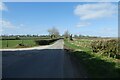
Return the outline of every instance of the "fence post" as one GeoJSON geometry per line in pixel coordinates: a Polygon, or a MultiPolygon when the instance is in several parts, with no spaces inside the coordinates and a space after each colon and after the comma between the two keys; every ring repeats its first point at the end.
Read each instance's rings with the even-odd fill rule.
{"type": "Polygon", "coordinates": [[[8,46],[8,39],[7,41],[7,48],[8,46]]]}

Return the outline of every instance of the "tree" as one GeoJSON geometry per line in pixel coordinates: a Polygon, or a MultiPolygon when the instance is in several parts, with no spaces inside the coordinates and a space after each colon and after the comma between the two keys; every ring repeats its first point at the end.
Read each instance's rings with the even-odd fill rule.
{"type": "Polygon", "coordinates": [[[68,30],[67,29],[64,33],[64,36],[65,38],[69,38],[70,34],[68,30]]]}
{"type": "Polygon", "coordinates": [[[55,38],[59,36],[59,32],[57,28],[53,27],[54,28],[48,29],[48,32],[51,37],[51,38],[55,38]]]}

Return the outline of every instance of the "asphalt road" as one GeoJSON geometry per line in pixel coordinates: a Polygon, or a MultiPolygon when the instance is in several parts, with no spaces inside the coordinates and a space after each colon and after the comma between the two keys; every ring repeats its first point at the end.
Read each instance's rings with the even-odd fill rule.
{"type": "Polygon", "coordinates": [[[63,40],[59,40],[53,44],[41,49],[42,48],[38,49],[39,48],[35,49],[36,48],[29,50],[24,50],[6,51],[2,51],[2,77],[5,78],[86,78],[87,76],[85,71],[82,65],[80,66],[77,65],[77,62],[76,62],[64,51],[63,46],[64,43],[63,40]]]}

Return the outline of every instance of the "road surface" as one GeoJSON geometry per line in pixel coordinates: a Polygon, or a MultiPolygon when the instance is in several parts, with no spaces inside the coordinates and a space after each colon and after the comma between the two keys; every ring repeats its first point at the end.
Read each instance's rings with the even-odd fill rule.
{"type": "Polygon", "coordinates": [[[77,66],[75,61],[70,58],[70,56],[66,53],[65,52],[63,48],[63,44],[64,44],[63,40],[59,40],[54,43],[54,44],[47,46],[43,48],[37,47],[39,48],[32,48],[28,50],[23,49],[17,50],[7,50],[2,51],[2,68],[3,66],[2,73],[2,77],[5,78],[87,78],[86,73],[83,68],[82,66],[77,66]]]}

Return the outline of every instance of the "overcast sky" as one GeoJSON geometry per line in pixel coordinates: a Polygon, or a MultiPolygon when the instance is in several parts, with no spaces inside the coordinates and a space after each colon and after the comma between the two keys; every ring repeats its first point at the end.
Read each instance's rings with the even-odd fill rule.
{"type": "MultiPolygon", "coordinates": [[[[2,21],[0,18],[0,24],[2,24],[2,29],[0,29],[0,32],[2,32],[2,34],[48,34],[47,30],[52,27],[54,26],[59,29],[60,33],[63,34],[65,30],[69,30],[72,34],[77,34],[97,36],[104,36],[117,37],[118,33],[118,3],[112,2],[101,3],[101,2],[60,2],[62,3],[54,2],[50,2],[52,3],[47,2],[43,3],[39,2],[5,2],[1,4],[0,5],[0,12],[2,12],[2,21]]],[[[93,1],[97,1],[95,0],[90,0],[93,1]]],[[[87,1],[89,0],[85,0],[83,1],[87,1]]],[[[116,1],[118,0],[114,0],[116,1]]]]}

